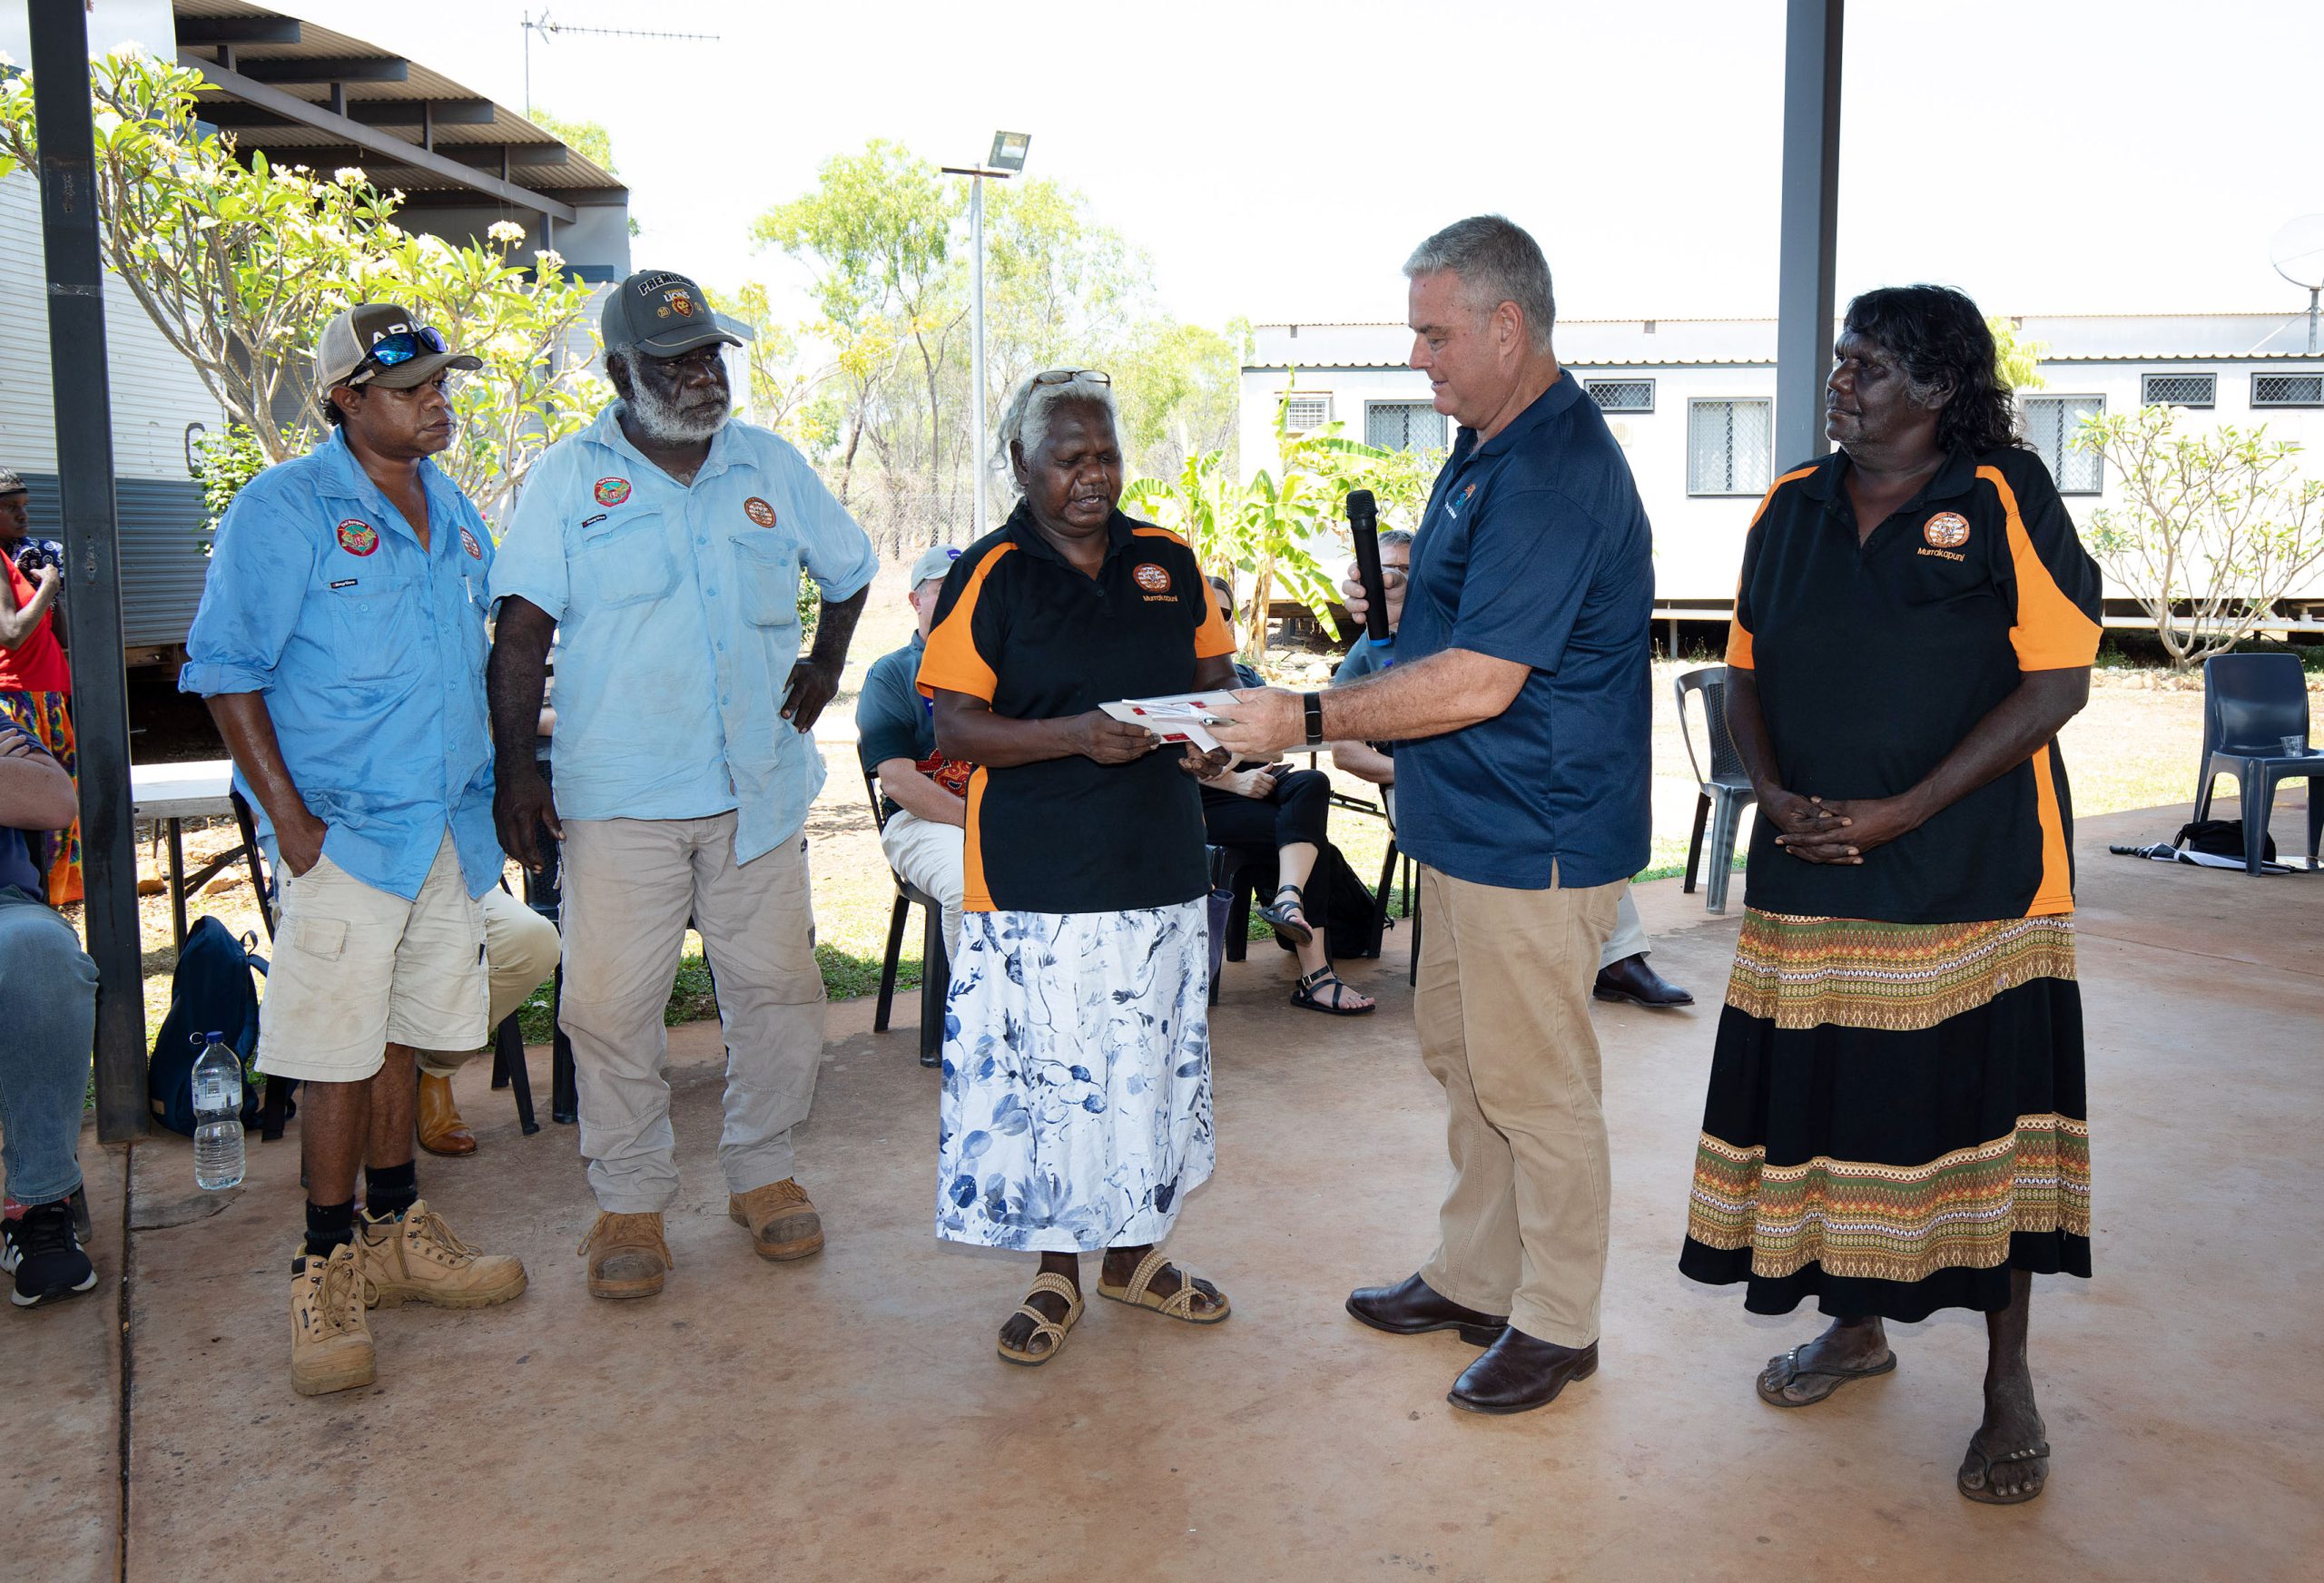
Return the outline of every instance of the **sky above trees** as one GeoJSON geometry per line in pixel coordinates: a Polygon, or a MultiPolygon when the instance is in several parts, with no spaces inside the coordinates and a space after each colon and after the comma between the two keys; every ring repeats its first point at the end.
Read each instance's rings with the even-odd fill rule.
{"type": "MultiPolygon", "coordinates": [[[[699,3],[644,13],[604,0],[568,0],[555,12],[567,25],[714,31],[716,45],[562,36],[532,47],[536,102],[608,127],[644,227],[637,259],[724,282],[764,278],[785,317],[806,311],[808,274],[774,253],[753,254],[749,225],[765,208],[809,191],[823,161],[885,137],[940,162],[974,161],[1000,125],[1033,133],[1029,169],[1087,193],[1093,217],[1151,255],[1160,300],[1187,321],[1386,320],[1402,316],[1401,258],[1430,229],[1461,214],[1496,208],[1533,229],[1550,252],[1564,317],[1764,316],[1775,310],[1782,5],[1776,0],[1628,6],[1486,0],[1451,9],[1364,1],[981,6],[896,0],[872,9],[699,3]]],[[[2268,268],[2267,239],[2293,214],[2324,209],[2324,179],[2302,64],[2324,55],[2324,6],[2265,0],[2206,5],[1860,2],[1849,8],[1840,215],[1840,290],[1918,278],[1958,283],[1996,312],[2301,310],[2305,300],[2268,268]]],[[[522,5],[497,0],[409,0],[391,10],[340,0],[294,0],[284,8],[419,58],[506,103],[523,101],[522,5]]]]}

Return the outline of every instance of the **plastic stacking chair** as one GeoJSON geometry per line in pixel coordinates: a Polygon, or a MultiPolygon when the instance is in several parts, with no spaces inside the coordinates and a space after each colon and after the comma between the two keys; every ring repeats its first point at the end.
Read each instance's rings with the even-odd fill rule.
{"type": "Polygon", "coordinates": [[[1725,698],[1728,667],[1718,664],[1691,670],[1673,679],[1681,734],[1699,789],[1682,892],[1694,893],[1698,870],[1705,856],[1707,821],[1709,827],[1707,911],[1724,914],[1742,810],[1757,801],[1727,725],[1725,698]],[[1707,755],[1699,758],[1693,735],[1687,726],[1689,694],[1698,694],[1704,717],[1707,755]]]}
{"type": "Polygon", "coordinates": [[[2206,661],[2201,775],[2193,817],[2199,822],[2208,818],[2217,777],[2223,772],[2236,777],[2240,787],[2247,873],[2257,876],[2263,872],[2262,859],[2276,789],[2280,781],[2309,779],[2307,854],[2313,867],[2324,830],[2324,800],[2317,782],[2324,776],[2324,754],[2286,755],[2281,745],[2285,736],[2307,738],[2311,720],[2301,662],[2290,654],[2224,654],[2206,661]]]}
{"type": "MultiPolygon", "coordinates": [[[[936,900],[909,881],[891,866],[891,875],[896,888],[876,1005],[873,1032],[888,1030],[902,939],[911,908],[916,905],[923,909],[923,964],[921,990],[920,1065],[932,1068],[940,1067],[950,968],[941,923],[941,907],[936,900]]],[[[877,829],[883,833],[887,817],[875,772],[867,770],[862,776],[877,829]]]]}

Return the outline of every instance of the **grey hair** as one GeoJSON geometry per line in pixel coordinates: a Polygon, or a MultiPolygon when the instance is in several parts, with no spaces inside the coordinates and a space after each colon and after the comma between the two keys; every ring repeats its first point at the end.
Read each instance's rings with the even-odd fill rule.
{"type": "Polygon", "coordinates": [[[1068,404],[1088,404],[1102,407],[1109,422],[1118,434],[1119,414],[1110,384],[1080,377],[1091,370],[1075,370],[1073,379],[1039,385],[1039,374],[1029,375],[1012,390],[999,420],[994,466],[1006,474],[1010,468],[1010,446],[1019,444],[1028,456],[1039,447],[1056,408],[1068,404]]]}
{"type": "Polygon", "coordinates": [[[1380,532],[1377,536],[1378,546],[1383,549],[1393,547],[1408,547],[1415,541],[1413,531],[1399,528],[1391,528],[1380,532]]]}
{"type": "Polygon", "coordinates": [[[1554,322],[1554,303],[1551,273],[1541,248],[1528,232],[1501,215],[1492,214],[1462,219],[1432,235],[1413,252],[1403,269],[1408,279],[1446,270],[1460,277],[1480,315],[1489,315],[1503,301],[1518,307],[1536,351],[1550,350],[1554,322]]]}

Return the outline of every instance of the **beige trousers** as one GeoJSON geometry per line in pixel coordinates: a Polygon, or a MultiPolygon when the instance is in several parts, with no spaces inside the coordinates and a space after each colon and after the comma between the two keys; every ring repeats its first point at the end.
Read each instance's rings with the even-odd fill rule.
{"type": "MultiPolygon", "coordinates": [[[[556,927],[515,896],[495,886],[476,900],[483,920],[489,998],[487,1040],[496,1036],[502,1022],[552,976],[561,949],[556,927]]],[[[448,1079],[477,1052],[473,1050],[421,1050],[417,1052],[418,1065],[425,1074],[448,1079]]]]}
{"type": "Polygon", "coordinates": [[[744,865],[734,860],[735,813],[690,820],[565,820],[562,849],[564,983],[560,1022],[573,1044],[579,1103],[579,1143],[600,1209],[615,1213],[661,1213],[674,1206],[680,1191],[669,1107],[664,1011],[675,980],[689,916],[701,934],[714,980],[727,1060],[719,1161],[730,1192],[744,1193],[795,1175],[791,1129],[809,1115],[822,1051],[825,995],[814,955],[805,839],[797,836],[744,865]]]}
{"type": "Polygon", "coordinates": [[[1422,866],[1423,934],[1414,1014],[1425,1066],[1445,1089],[1452,1183],[1440,1212],[1440,1244],[1419,1273],[1430,1287],[1456,1303],[1492,1314],[1508,1313],[1512,1327],[1536,1340],[1575,1348],[1596,1341],[1609,1233],[1610,1161],[1600,1096],[1600,1052],[1590,1019],[1590,992],[1603,946],[1613,929],[1622,882],[1578,889],[1516,890],[1462,881],[1422,866]]]}

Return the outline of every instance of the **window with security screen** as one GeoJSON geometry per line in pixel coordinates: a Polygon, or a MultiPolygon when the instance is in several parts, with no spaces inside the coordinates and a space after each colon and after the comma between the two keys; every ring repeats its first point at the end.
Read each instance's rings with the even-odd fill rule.
{"type": "Polygon", "coordinates": [[[1693,495],[1756,495],[1765,490],[1769,481],[1772,442],[1772,403],[1766,400],[1696,400],[1689,403],[1688,491],[1693,495]]]}
{"type": "Polygon", "coordinates": [[[1436,411],[1432,402],[1378,402],[1368,404],[1365,413],[1365,443],[1384,449],[1400,451],[1445,448],[1445,417],[1436,411]]]}
{"type": "Polygon", "coordinates": [[[1654,411],[1654,381],[1650,379],[1584,379],[1584,388],[1604,412],[1649,413],[1654,411]]]}
{"type": "Polygon", "coordinates": [[[1285,419],[1287,428],[1293,433],[1303,433],[1321,427],[1331,420],[1331,398],[1328,394],[1317,395],[1294,395],[1288,398],[1285,419]]]}
{"type": "Polygon", "coordinates": [[[2303,374],[2253,374],[2250,403],[2253,408],[2324,407],[2324,373],[2303,374]]]}
{"type": "Polygon", "coordinates": [[[2142,399],[2143,405],[2162,405],[2206,409],[2216,406],[2216,374],[2148,373],[2143,376],[2142,399]]]}
{"type": "Polygon", "coordinates": [[[2083,418],[2102,414],[2104,398],[2095,396],[2073,397],[2028,397],[2024,403],[2027,442],[2044,460],[2061,494],[2097,494],[2102,491],[2102,462],[2097,453],[2073,448],[2071,444],[2083,418]]]}

